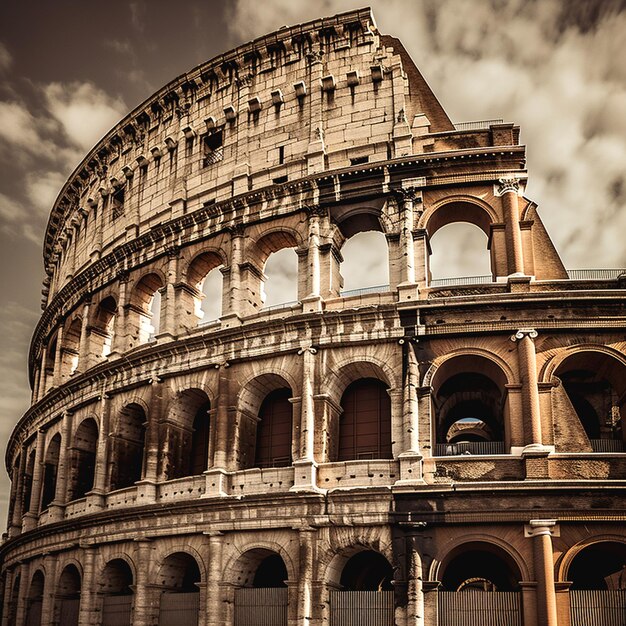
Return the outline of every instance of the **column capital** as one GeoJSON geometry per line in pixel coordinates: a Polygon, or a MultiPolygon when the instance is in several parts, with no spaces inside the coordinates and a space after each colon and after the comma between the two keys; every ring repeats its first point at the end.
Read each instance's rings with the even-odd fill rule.
{"type": "Polygon", "coordinates": [[[549,519],[545,520],[530,520],[530,522],[524,526],[524,537],[535,537],[544,535],[555,536],[560,536],[560,527],[559,527],[556,519],[549,519]]]}
{"type": "Polygon", "coordinates": [[[508,192],[512,192],[516,194],[519,192],[521,179],[517,177],[512,176],[510,177],[505,177],[498,179],[498,183],[496,186],[496,195],[501,196],[508,192]]]}
{"type": "Polygon", "coordinates": [[[318,218],[322,218],[328,216],[328,211],[327,207],[322,206],[315,204],[307,205],[303,207],[307,215],[311,218],[315,217],[318,218]]]}
{"type": "Polygon", "coordinates": [[[297,355],[302,355],[306,353],[309,353],[313,355],[317,354],[318,350],[314,346],[310,345],[306,345],[301,347],[298,351],[297,355]]]}
{"type": "Polygon", "coordinates": [[[523,328],[518,330],[510,337],[511,341],[515,342],[522,339],[527,336],[531,339],[535,339],[538,335],[538,333],[535,329],[529,328],[523,328]]]}

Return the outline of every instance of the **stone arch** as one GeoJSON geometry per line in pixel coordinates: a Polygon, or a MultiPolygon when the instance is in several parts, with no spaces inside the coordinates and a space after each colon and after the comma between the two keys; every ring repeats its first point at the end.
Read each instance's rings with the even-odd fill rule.
{"type": "Polygon", "coordinates": [[[239,428],[238,439],[239,465],[244,468],[259,467],[278,467],[290,465],[293,457],[294,413],[289,398],[294,396],[295,381],[290,376],[286,377],[279,373],[264,373],[251,378],[242,386],[238,401],[239,428]]]}
{"type": "Polygon", "coordinates": [[[112,438],[110,470],[110,489],[114,490],[133,486],[143,476],[143,470],[146,426],[148,419],[145,404],[135,401],[128,401],[117,412],[112,438]]]}
{"type": "MultiPolygon", "coordinates": [[[[498,559],[508,572],[507,584],[516,589],[519,582],[530,580],[530,571],[525,561],[517,550],[507,543],[499,538],[478,533],[472,533],[453,539],[442,546],[439,552],[441,556],[434,558],[430,566],[430,580],[440,580],[443,584],[445,575],[451,575],[445,570],[462,556],[471,553],[485,553],[498,559]]],[[[487,557],[472,573],[470,568],[475,567],[476,559],[465,559],[469,564],[467,571],[463,570],[457,573],[457,577],[461,577],[468,572],[467,578],[488,579],[489,568],[495,564],[487,557]]],[[[449,579],[445,582],[450,586],[451,582],[449,579]]],[[[448,590],[461,590],[457,588],[448,590]]],[[[490,581],[497,585],[495,581],[490,581]]]]}
{"type": "Polygon", "coordinates": [[[44,465],[42,489],[41,504],[41,510],[47,509],[55,499],[58,476],[60,454],[62,445],[67,445],[67,443],[62,441],[61,434],[57,432],[53,435],[46,448],[44,460],[44,465]]]}
{"type": "Polygon", "coordinates": [[[132,575],[132,579],[136,581],[137,567],[134,560],[131,555],[124,551],[116,550],[99,556],[99,566],[97,570],[98,574],[98,578],[101,578],[108,564],[114,561],[123,561],[129,569],[132,575]]]}
{"type": "Polygon", "coordinates": [[[343,238],[348,239],[358,233],[368,231],[377,231],[386,234],[394,233],[395,227],[393,221],[389,213],[390,202],[381,197],[378,202],[374,202],[368,205],[361,202],[352,204],[344,203],[332,206],[330,210],[332,220],[337,226],[343,238]]]}
{"type": "Polygon", "coordinates": [[[25,623],[29,626],[41,626],[41,614],[44,596],[45,578],[45,574],[42,568],[38,568],[31,577],[27,598],[26,615],[25,623]]]}
{"type": "Polygon", "coordinates": [[[82,316],[76,314],[68,324],[67,322],[63,335],[63,343],[61,351],[61,361],[62,375],[65,379],[75,372],[79,364],[80,343],[82,327],[82,316]]]}
{"type": "Polygon", "coordinates": [[[363,378],[375,378],[386,384],[390,388],[397,388],[400,383],[396,380],[397,374],[390,363],[370,355],[357,356],[343,359],[336,363],[332,370],[324,379],[321,386],[338,405],[342,395],[347,387],[356,380],[363,378]]]}
{"type": "Polygon", "coordinates": [[[256,569],[263,559],[273,554],[280,556],[286,568],[288,580],[297,580],[297,572],[294,561],[288,551],[280,544],[273,541],[262,540],[249,543],[238,549],[236,554],[232,555],[224,568],[224,581],[236,587],[252,586],[256,569]]]}
{"type": "Polygon", "coordinates": [[[74,559],[70,559],[59,569],[60,573],[58,576],[55,587],[54,619],[54,623],[59,623],[65,626],[78,626],[80,599],[83,577],[82,569],[74,559]]]}
{"type": "Polygon", "coordinates": [[[202,474],[207,468],[210,455],[209,447],[211,432],[211,401],[208,394],[203,388],[192,386],[177,392],[175,396],[170,402],[166,413],[168,417],[163,435],[166,445],[167,454],[161,454],[161,475],[166,480],[202,474]]]}
{"type": "Polygon", "coordinates": [[[501,360],[484,351],[461,350],[436,360],[425,377],[431,388],[431,424],[435,446],[435,456],[465,454],[503,453],[510,446],[511,438],[510,410],[508,393],[509,373],[501,365],[501,360]]]}
{"type": "Polygon", "coordinates": [[[621,452],[626,450],[626,425],[624,421],[626,414],[626,356],[611,347],[579,344],[554,355],[545,366],[541,374],[557,385],[552,388],[553,400],[559,414],[579,436],[573,438],[573,443],[584,449],[590,448],[598,452],[621,452]]]}
{"type": "Polygon", "coordinates": [[[95,470],[99,433],[97,421],[93,416],[88,416],[81,421],[74,432],[70,454],[69,485],[68,502],[83,497],[94,487],[95,470]]]}
{"type": "Polygon", "coordinates": [[[128,328],[129,348],[149,342],[159,333],[162,318],[161,291],[167,283],[162,271],[154,269],[137,279],[130,293],[130,306],[125,321],[128,328]]]}
{"type": "Polygon", "coordinates": [[[223,296],[224,292],[223,277],[220,270],[228,264],[226,256],[220,248],[208,247],[197,253],[188,263],[183,273],[183,277],[192,293],[188,295],[182,291],[180,295],[183,299],[189,297],[193,300],[193,309],[197,324],[210,321],[216,317],[219,318],[223,312],[223,296]],[[220,289],[209,292],[206,281],[210,280],[212,287],[214,282],[212,278],[214,271],[218,273],[220,289]],[[207,311],[212,310],[217,311],[218,308],[220,313],[207,319],[207,311]],[[212,299],[211,307],[207,306],[212,299]]]}
{"type": "Polygon", "coordinates": [[[585,550],[598,544],[621,544],[626,552],[626,539],[624,536],[611,534],[602,534],[590,537],[587,537],[570,547],[561,557],[556,565],[556,579],[558,582],[569,581],[571,582],[569,576],[571,567],[574,560],[578,556],[585,550]]]}
{"type": "Polygon", "coordinates": [[[98,605],[99,613],[103,624],[111,623],[132,625],[132,610],[134,591],[134,583],[136,579],[136,574],[134,568],[129,562],[127,558],[109,558],[97,578],[97,593],[95,601],[98,605]]]}
{"type": "Polygon", "coordinates": [[[105,358],[110,354],[115,331],[115,320],[117,315],[118,307],[117,297],[109,293],[102,295],[99,301],[93,308],[93,313],[91,314],[90,337],[90,351],[98,358],[105,358]]]}
{"type": "Polygon", "coordinates": [[[491,224],[499,222],[500,218],[492,206],[486,202],[473,196],[465,195],[454,195],[441,199],[425,209],[417,224],[417,228],[425,229],[431,238],[440,228],[448,224],[462,221],[471,223],[480,228],[489,238],[491,224]]]}

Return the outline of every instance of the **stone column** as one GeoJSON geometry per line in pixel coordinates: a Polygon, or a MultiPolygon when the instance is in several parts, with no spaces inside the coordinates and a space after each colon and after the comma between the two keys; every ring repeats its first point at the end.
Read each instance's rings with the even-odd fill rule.
{"type": "Polygon", "coordinates": [[[230,229],[231,242],[230,259],[230,267],[228,271],[228,297],[223,299],[227,304],[227,308],[223,312],[221,323],[227,327],[240,324],[240,317],[245,311],[245,304],[243,301],[243,295],[241,273],[241,266],[243,262],[243,248],[244,228],[242,224],[237,224],[230,229]]]}
{"type": "Polygon", "coordinates": [[[557,618],[556,597],[554,578],[554,567],[552,541],[551,536],[559,530],[555,520],[532,520],[525,528],[525,536],[533,539],[534,568],[537,581],[537,623],[543,626],[558,626],[557,618]]]}
{"type": "Polygon", "coordinates": [[[46,364],[47,360],[47,346],[42,347],[42,352],[40,361],[39,378],[38,386],[37,391],[37,400],[44,396],[46,392],[48,387],[47,382],[46,364]]]}
{"type": "Polygon", "coordinates": [[[15,612],[16,617],[15,622],[15,626],[23,626],[26,624],[26,620],[28,597],[28,593],[30,585],[31,575],[31,563],[23,563],[20,567],[20,585],[18,595],[17,605],[15,612]]]}
{"type": "Polygon", "coordinates": [[[321,264],[320,245],[321,241],[320,232],[320,220],[326,214],[326,210],[317,206],[308,207],[309,222],[307,264],[308,272],[307,283],[309,287],[307,296],[302,300],[303,304],[303,312],[320,311],[322,307],[321,288],[321,264]]]}
{"type": "Polygon", "coordinates": [[[231,448],[228,438],[230,391],[230,381],[227,362],[219,366],[218,381],[217,409],[212,413],[215,417],[212,427],[215,431],[214,439],[212,464],[206,473],[206,488],[204,497],[225,496],[229,495],[227,470],[229,465],[228,453],[231,448]]]}
{"type": "Polygon", "coordinates": [[[524,274],[523,252],[521,230],[519,220],[518,194],[520,180],[516,178],[501,178],[497,190],[497,195],[500,195],[504,212],[505,228],[507,244],[507,254],[509,274],[524,274]]]}
{"type": "Polygon", "coordinates": [[[63,361],[62,357],[63,335],[63,326],[61,325],[58,329],[56,336],[56,348],[54,357],[53,382],[53,386],[59,386],[62,382],[62,369],[63,361]]]}
{"type": "Polygon", "coordinates": [[[93,507],[97,510],[103,508],[105,500],[109,476],[108,477],[110,446],[109,431],[111,400],[107,393],[104,390],[101,395],[99,408],[100,418],[95,467],[94,476],[94,484],[89,496],[93,507]]]}
{"type": "Polygon", "coordinates": [[[79,626],[90,626],[94,609],[94,602],[96,598],[96,589],[95,570],[94,566],[96,554],[96,547],[90,544],[81,545],[82,555],[81,563],[83,568],[83,573],[81,583],[79,617],[78,622],[79,626]]]}
{"type": "MultiPolygon", "coordinates": [[[[321,86],[322,73],[324,68],[323,61],[323,53],[320,48],[319,42],[315,42],[307,56],[309,86],[305,85],[304,89],[309,89],[309,93],[305,96],[309,101],[310,120],[309,129],[309,143],[306,154],[307,166],[307,174],[313,174],[321,172],[325,169],[325,148],[324,139],[322,98],[324,93],[321,86]]],[[[299,106],[301,101],[299,97],[299,106]]]]}
{"type": "Polygon", "coordinates": [[[56,575],[58,560],[58,555],[46,555],[44,560],[45,570],[44,588],[43,593],[41,619],[41,625],[52,624],[53,619],[54,605],[56,589],[56,575]]]}
{"type": "Polygon", "coordinates": [[[7,567],[4,579],[4,586],[2,600],[2,606],[3,608],[2,613],[1,626],[11,626],[9,621],[11,609],[11,600],[12,592],[15,576],[15,570],[7,567]]]}
{"type": "Polygon", "coordinates": [[[524,415],[528,416],[530,429],[531,441],[526,444],[523,450],[523,455],[533,455],[546,456],[552,449],[543,445],[538,383],[537,376],[536,356],[534,340],[538,335],[537,330],[525,328],[517,331],[511,338],[512,342],[517,342],[518,348],[518,358],[520,378],[522,385],[522,394],[524,415]]]}
{"type": "Polygon", "coordinates": [[[113,326],[113,334],[110,357],[118,356],[126,350],[128,326],[127,322],[129,306],[128,295],[129,272],[125,271],[121,271],[118,276],[119,291],[118,294],[117,311],[113,326]]]}
{"type": "MultiPolygon", "coordinates": [[[[400,235],[399,243],[401,256],[399,270],[400,281],[397,286],[399,301],[413,301],[418,299],[418,292],[415,271],[414,228],[414,203],[421,198],[420,192],[416,186],[407,186],[401,189],[397,189],[395,193],[401,218],[400,235]]],[[[409,180],[404,183],[413,182],[409,180]]]]}
{"type": "Polygon", "coordinates": [[[155,502],[156,496],[159,466],[160,446],[160,439],[159,426],[162,408],[164,404],[163,399],[165,388],[162,381],[156,379],[151,382],[151,394],[149,412],[145,426],[144,461],[143,478],[137,482],[137,499],[144,504],[150,504],[155,502]]]}
{"type": "Polygon", "coordinates": [[[403,444],[403,449],[399,456],[400,466],[400,479],[398,483],[422,481],[422,456],[420,452],[420,441],[419,412],[417,392],[419,385],[419,373],[417,359],[413,345],[416,339],[406,337],[400,340],[403,353],[403,382],[402,415],[404,439],[403,444]]]}
{"type": "Polygon", "coordinates": [[[299,574],[297,584],[297,626],[309,626],[313,618],[313,604],[312,583],[314,576],[314,542],[316,529],[309,527],[299,528],[299,574]]]}
{"type": "Polygon", "coordinates": [[[176,294],[175,285],[178,279],[178,265],[180,253],[180,248],[177,246],[173,246],[167,249],[168,260],[167,281],[161,292],[163,296],[160,314],[160,326],[157,338],[160,341],[176,338],[177,333],[177,323],[176,294]]]}
{"type": "Polygon", "coordinates": [[[424,619],[423,621],[425,626],[438,626],[438,592],[442,582],[436,581],[429,581],[425,580],[422,582],[422,586],[424,597],[424,619]]]}
{"type": "Polygon", "coordinates": [[[314,396],[315,374],[315,356],[318,350],[309,345],[301,348],[298,353],[302,358],[302,379],[300,421],[300,443],[299,448],[300,456],[294,463],[294,484],[291,490],[296,491],[308,491],[317,489],[316,476],[317,465],[315,461],[315,409],[314,396]]]}
{"type": "Polygon", "coordinates": [[[12,518],[10,522],[9,533],[9,538],[13,537],[19,533],[22,527],[23,503],[24,481],[27,459],[26,447],[22,444],[20,454],[20,462],[18,470],[18,474],[14,479],[17,483],[15,494],[15,498],[12,518]]]}
{"type": "Polygon", "coordinates": [[[66,410],[63,415],[63,419],[61,431],[61,443],[57,468],[57,479],[54,499],[49,508],[48,521],[59,521],[63,519],[65,506],[67,499],[67,489],[68,473],[70,469],[70,464],[68,461],[68,453],[70,449],[70,442],[72,418],[72,413],[66,410]]]}
{"type": "Polygon", "coordinates": [[[79,346],[79,355],[76,373],[80,373],[88,368],[88,356],[90,352],[89,347],[89,331],[90,301],[86,301],[83,306],[82,319],[79,346]]]}
{"type": "Polygon", "coordinates": [[[429,267],[431,250],[429,240],[428,232],[423,228],[414,230],[415,275],[415,279],[421,289],[429,285],[430,277],[430,271],[429,267]]]}
{"type": "Polygon", "coordinates": [[[135,595],[134,599],[133,626],[152,626],[152,612],[150,604],[150,591],[149,587],[150,581],[151,541],[145,538],[137,538],[136,566],[135,595]]]}
{"type": "Polygon", "coordinates": [[[41,494],[43,470],[43,465],[45,442],[45,432],[41,429],[37,432],[35,461],[33,474],[31,494],[29,510],[25,515],[23,521],[23,531],[25,532],[32,529],[36,526],[38,517],[41,498],[41,494]]]}
{"type": "Polygon", "coordinates": [[[222,579],[223,579],[222,562],[222,549],[223,533],[216,531],[205,531],[204,533],[208,538],[208,564],[206,594],[206,626],[222,626],[224,622],[221,614],[222,602],[220,595],[222,579]]]}
{"type": "Polygon", "coordinates": [[[411,569],[409,576],[408,598],[409,602],[407,609],[407,626],[430,626],[430,623],[425,623],[424,618],[425,613],[424,594],[423,572],[421,555],[418,552],[416,543],[414,540],[408,544],[411,545],[411,553],[410,557],[411,569]]]}

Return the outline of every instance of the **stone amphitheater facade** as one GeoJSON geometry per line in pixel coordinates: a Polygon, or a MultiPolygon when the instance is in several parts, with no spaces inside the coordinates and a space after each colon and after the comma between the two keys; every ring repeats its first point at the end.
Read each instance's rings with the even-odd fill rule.
{"type": "Polygon", "coordinates": [[[612,271],[567,273],[533,203],[525,197],[525,150],[516,125],[501,122],[453,124],[398,39],[379,33],[369,10],[359,10],[274,32],[207,62],[171,82],[118,123],[89,153],[68,180],[54,204],[45,235],[43,313],[33,337],[29,359],[33,399],[7,444],[6,463],[12,482],[8,531],[0,548],[4,626],[40,624],[202,626],[486,625],[563,626],[623,624],[626,540],[624,517],[626,362],[624,275],[612,271]],[[437,284],[429,278],[429,240],[442,226],[459,221],[476,225],[487,235],[492,274],[487,281],[460,279],[437,284]],[[389,287],[342,293],[342,245],[354,235],[371,230],[383,233],[388,246],[389,287]],[[282,307],[263,307],[264,269],[269,256],[287,247],[298,253],[297,303],[282,307]],[[215,271],[222,285],[221,314],[208,324],[202,313],[203,283],[215,271]]]}

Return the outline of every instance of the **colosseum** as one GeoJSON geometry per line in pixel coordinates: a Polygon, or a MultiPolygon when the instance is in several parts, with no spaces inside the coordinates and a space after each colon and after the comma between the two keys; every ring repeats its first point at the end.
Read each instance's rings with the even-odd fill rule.
{"type": "Polygon", "coordinates": [[[5,461],[12,481],[8,530],[0,547],[2,626],[369,626],[623,626],[626,622],[625,438],[626,384],[626,273],[565,269],[532,201],[524,197],[527,175],[519,126],[498,120],[453,124],[398,39],[380,33],[368,8],[280,30],[225,53],[173,80],[119,122],[87,155],[64,185],[51,211],[44,242],[43,311],[28,354],[33,404],[17,424],[8,444],[5,461]],[[460,221],[480,228],[491,270],[490,276],[435,280],[430,269],[431,241],[437,230],[460,221]],[[345,292],[342,271],[346,241],[370,232],[384,242],[390,284],[345,292]],[[294,302],[271,305],[268,265],[285,250],[292,256],[294,302]]]}

